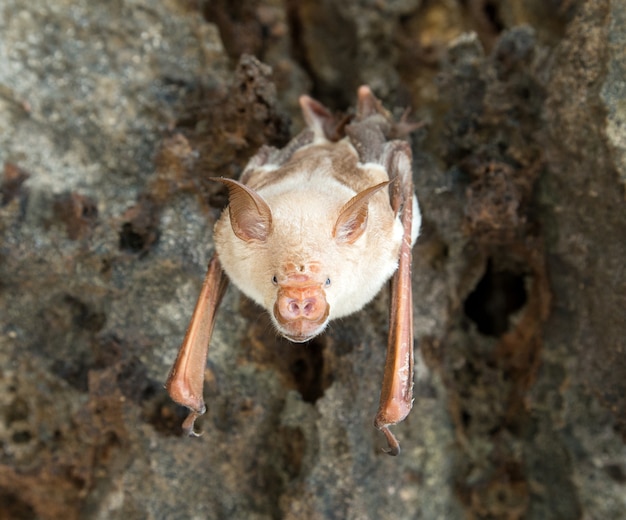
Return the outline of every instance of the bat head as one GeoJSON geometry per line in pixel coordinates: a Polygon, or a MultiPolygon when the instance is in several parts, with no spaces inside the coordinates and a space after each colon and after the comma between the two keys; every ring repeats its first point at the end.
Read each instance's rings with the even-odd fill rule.
{"type": "Polygon", "coordinates": [[[297,192],[268,199],[272,206],[254,190],[240,182],[229,179],[217,179],[229,188],[229,207],[216,227],[216,246],[225,271],[239,289],[267,309],[278,332],[292,342],[306,342],[321,333],[331,319],[356,311],[366,303],[359,295],[358,266],[363,264],[362,255],[355,254],[356,244],[367,229],[368,203],[372,196],[387,185],[388,181],[373,186],[331,207],[327,201],[297,192]]]}

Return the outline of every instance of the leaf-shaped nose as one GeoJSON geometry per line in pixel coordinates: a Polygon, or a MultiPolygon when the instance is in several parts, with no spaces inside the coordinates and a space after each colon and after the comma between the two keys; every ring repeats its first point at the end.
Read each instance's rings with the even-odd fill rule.
{"type": "Polygon", "coordinates": [[[276,309],[278,313],[277,319],[281,322],[285,323],[300,319],[304,319],[317,322],[325,317],[327,306],[327,302],[321,289],[315,288],[285,288],[280,290],[278,295],[276,309]]]}

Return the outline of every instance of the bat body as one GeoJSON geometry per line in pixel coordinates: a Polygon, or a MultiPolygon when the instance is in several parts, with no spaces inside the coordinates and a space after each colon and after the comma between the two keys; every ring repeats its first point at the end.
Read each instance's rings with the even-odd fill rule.
{"type": "Polygon", "coordinates": [[[322,332],[330,320],[351,314],[363,308],[393,275],[388,350],[380,407],[375,425],[386,434],[392,455],[399,452],[399,445],[387,427],[405,418],[412,405],[413,340],[410,272],[411,266],[411,248],[418,234],[421,218],[412,186],[411,153],[406,142],[388,139],[394,128],[392,119],[367,87],[360,87],[356,119],[342,129],[322,105],[304,95],[300,101],[307,127],[282,150],[264,146],[250,161],[239,180],[215,178],[229,188],[229,204],[215,226],[214,235],[216,254],[211,264],[187,334],[166,385],[174,400],[189,407],[192,412],[185,425],[191,434],[195,418],[204,411],[202,383],[208,345],[219,300],[225,288],[225,276],[245,294],[267,310],[278,332],[292,342],[306,342],[322,332]],[[336,134],[341,130],[346,134],[341,139],[336,134]]]}

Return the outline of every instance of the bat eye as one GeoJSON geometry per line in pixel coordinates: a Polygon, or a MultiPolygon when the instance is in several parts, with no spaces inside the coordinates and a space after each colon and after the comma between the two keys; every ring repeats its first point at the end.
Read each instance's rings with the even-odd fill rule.
{"type": "Polygon", "coordinates": [[[278,284],[278,280],[276,275],[275,274],[272,278],[272,282],[275,286],[276,285],[278,284]]]}
{"type": "Polygon", "coordinates": [[[331,281],[330,278],[327,278],[324,285],[325,287],[329,287],[331,285],[331,281]]]}

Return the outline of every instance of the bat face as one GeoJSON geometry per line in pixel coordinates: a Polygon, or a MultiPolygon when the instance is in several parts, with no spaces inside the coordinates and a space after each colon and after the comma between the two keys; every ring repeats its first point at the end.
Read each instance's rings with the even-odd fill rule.
{"type": "Polygon", "coordinates": [[[388,188],[389,180],[384,168],[374,164],[360,165],[355,148],[347,141],[332,143],[321,139],[298,150],[282,165],[267,164],[243,174],[250,180],[247,185],[231,180],[219,179],[229,187],[230,203],[215,227],[216,248],[224,270],[238,288],[268,311],[278,332],[291,341],[304,342],[321,333],[330,320],[358,311],[374,297],[396,269],[399,248],[402,237],[402,225],[390,207],[388,188]]]}

